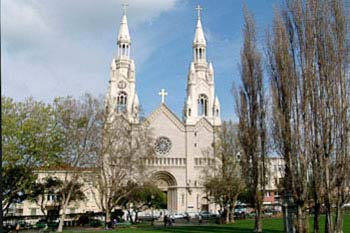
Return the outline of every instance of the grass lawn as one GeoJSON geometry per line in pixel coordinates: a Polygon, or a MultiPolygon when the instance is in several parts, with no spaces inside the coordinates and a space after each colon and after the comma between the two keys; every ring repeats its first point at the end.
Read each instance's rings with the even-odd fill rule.
{"type": "MultiPolygon", "coordinates": [[[[254,220],[250,219],[248,220],[237,220],[234,224],[222,225],[213,225],[191,226],[176,226],[164,228],[165,227],[145,227],[135,228],[137,227],[122,228],[111,230],[102,230],[98,232],[111,233],[115,232],[122,233],[169,233],[173,232],[180,233],[201,233],[205,232],[222,233],[247,233],[253,232],[254,220]]],[[[263,219],[263,233],[283,233],[283,219],[263,219]]],[[[350,215],[347,215],[345,219],[344,226],[344,232],[350,232],[350,215]]],[[[63,231],[66,233],[74,233],[83,232],[88,233],[96,232],[96,230],[91,231],[63,231]]],[[[321,218],[320,231],[324,232],[323,226],[325,219],[323,215],[321,218]]],[[[310,227],[313,223],[313,218],[310,218],[310,227]]]]}

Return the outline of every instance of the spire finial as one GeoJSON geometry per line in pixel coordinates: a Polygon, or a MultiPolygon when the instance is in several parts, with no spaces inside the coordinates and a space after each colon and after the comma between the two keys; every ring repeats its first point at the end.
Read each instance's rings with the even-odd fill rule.
{"type": "Polygon", "coordinates": [[[126,15],[127,9],[127,7],[130,5],[127,3],[123,3],[122,6],[123,10],[123,14],[126,15]]]}
{"type": "Polygon", "coordinates": [[[203,10],[203,8],[198,4],[196,8],[195,8],[197,11],[197,16],[199,20],[200,18],[201,10],[203,10]]]}

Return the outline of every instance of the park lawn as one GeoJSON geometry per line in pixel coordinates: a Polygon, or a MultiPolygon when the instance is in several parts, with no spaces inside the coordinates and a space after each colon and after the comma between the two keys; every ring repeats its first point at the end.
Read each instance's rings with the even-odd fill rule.
{"type": "MultiPolygon", "coordinates": [[[[97,232],[112,233],[116,232],[121,233],[183,233],[201,233],[205,232],[212,233],[247,233],[253,232],[254,223],[254,219],[248,219],[246,220],[237,220],[234,224],[221,225],[211,224],[213,225],[191,226],[176,226],[164,228],[165,227],[142,227],[138,228],[134,227],[122,228],[111,230],[102,230],[97,232]]],[[[283,233],[283,220],[280,218],[272,218],[270,219],[263,219],[263,233],[283,233]]],[[[344,222],[344,232],[350,232],[350,215],[347,215],[344,222]]],[[[320,221],[320,232],[324,232],[324,216],[321,216],[320,221]]],[[[92,231],[63,231],[66,233],[77,233],[81,232],[88,233],[96,232],[96,230],[92,231]]],[[[313,220],[314,219],[310,218],[310,228],[312,228],[313,220]]]]}

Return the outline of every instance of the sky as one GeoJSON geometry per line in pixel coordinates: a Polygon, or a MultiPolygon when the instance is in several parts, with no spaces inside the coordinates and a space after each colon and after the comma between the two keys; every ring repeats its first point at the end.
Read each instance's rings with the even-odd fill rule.
{"type": "Polygon", "coordinates": [[[254,14],[258,29],[258,45],[263,49],[265,43],[264,34],[272,22],[274,8],[279,6],[280,0],[170,0],[106,0],[102,1],[88,0],[1,0],[1,33],[2,95],[21,101],[29,97],[49,103],[56,97],[70,95],[78,98],[87,92],[97,96],[105,96],[108,86],[110,64],[117,51],[116,40],[122,13],[122,3],[129,3],[127,14],[132,43],[131,55],[136,65],[136,87],[143,113],[147,116],[160,104],[161,99],[158,93],[164,87],[168,93],[166,104],[181,118],[183,104],[185,100],[187,75],[192,56],[192,45],[195,29],[197,13],[195,8],[198,3],[203,9],[201,17],[207,44],[207,60],[213,62],[216,92],[221,104],[221,115],[224,120],[235,119],[234,98],[231,91],[233,83],[239,83],[239,69],[240,53],[243,41],[243,18],[242,7],[244,1],[254,14]]]}

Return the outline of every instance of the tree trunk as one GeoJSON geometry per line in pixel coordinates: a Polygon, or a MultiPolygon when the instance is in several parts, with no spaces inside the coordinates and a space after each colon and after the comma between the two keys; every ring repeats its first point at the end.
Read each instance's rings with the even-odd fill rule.
{"type": "Polygon", "coordinates": [[[314,233],[318,233],[320,232],[319,229],[319,221],[320,207],[320,203],[317,202],[319,201],[315,201],[314,212],[314,233]]]}
{"type": "Polygon", "coordinates": [[[261,233],[262,231],[261,214],[262,216],[262,204],[259,200],[256,204],[255,211],[255,223],[254,232],[257,233],[261,233]]]}
{"type": "Polygon", "coordinates": [[[305,209],[306,208],[302,205],[298,205],[297,207],[296,224],[296,233],[307,233],[308,231],[308,218],[305,209]]]}
{"type": "Polygon", "coordinates": [[[139,222],[138,221],[138,211],[135,211],[135,223],[139,222]]]}
{"type": "Polygon", "coordinates": [[[225,224],[229,223],[229,207],[225,206],[224,209],[223,216],[222,220],[223,218],[223,224],[225,224]]]}
{"type": "Polygon", "coordinates": [[[342,204],[338,203],[336,215],[335,222],[335,228],[334,233],[343,233],[343,225],[344,215],[344,211],[341,207],[341,205],[342,204]]]}
{"type": "Polygon", "coordinates": [[[111,211],[109,207],[107,209],[106,207],[105,220],[105,225],[107,229],[108,227],[108,226],[111,221],[111,211]]]}
{"type": "Polygon", "coordinates": [[[333,233],[333,224],[331,208],[331,198],[330,181],[329,166],[329,162],[328,158],[325,158],[324,168],[325,172],[325,202],[326,212],[325,231],[327,233],[333,233]]]}
{"type": "Polygon", "coordinates": [[[229,210],[229,214],[228,212],[229,216],[229,223],[234,223],[235,222],[234,217],[234,204],[232,205],[230,205],[229,210]]]}
{"type": "Polygon", "coordinates": [[[58,227],[57,232],[62,232],[63,230],[64,222],[66,215],[66,213],[67,205],[64,204],[62,208],[62,214],[61,214],[59,223],[58,227]]]}

